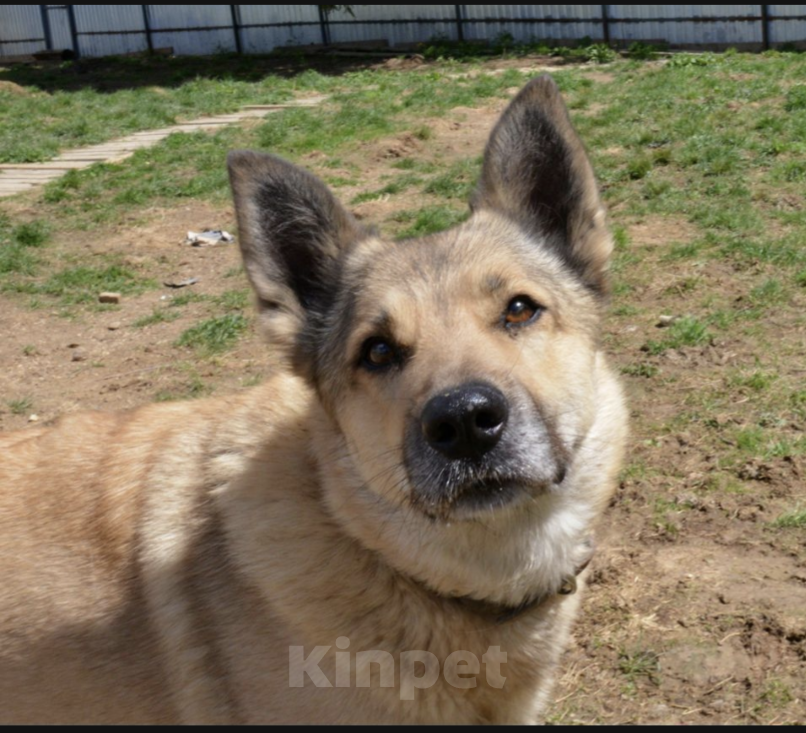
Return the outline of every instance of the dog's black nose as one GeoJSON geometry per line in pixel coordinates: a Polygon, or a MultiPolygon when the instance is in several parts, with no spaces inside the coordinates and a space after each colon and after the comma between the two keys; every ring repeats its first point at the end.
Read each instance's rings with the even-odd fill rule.
{"type": "Polygon", "coordinates": [[[509,414],[508,404],[505,397],[498,389],[486,384],[473,383],[461,386],[440,394],[429,400],[422,413],[421,421],[424,437],[433,448],[452,460],[463,458],[479,459],[496,446],[502,436],[509,414]]]}

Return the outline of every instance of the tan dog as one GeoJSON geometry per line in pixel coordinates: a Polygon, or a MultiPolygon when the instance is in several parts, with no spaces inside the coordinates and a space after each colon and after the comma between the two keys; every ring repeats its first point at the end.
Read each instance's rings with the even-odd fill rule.
{"type": "Polygon", "coordinates": [[[198,722],[535,722],[544,708],[577,605],[576,577],[589,559],[592,524],[608,502],[623,451],[626,417],[621,392],[599,349],[599,322],[612,246],[591,168],[553,81],[543,76],[524,87],[492,132],[469,221],[443,234],[394,243],[362,230],[319,180],[279,158],[252,152],[233,153],[229,160],[245,266],[257,295],[262,325],[288,365],[261,387],[232,397],[192,403],[148,406],[130,413],[64,416],[55,426],[0,436],[0,723],[198,722]]]}

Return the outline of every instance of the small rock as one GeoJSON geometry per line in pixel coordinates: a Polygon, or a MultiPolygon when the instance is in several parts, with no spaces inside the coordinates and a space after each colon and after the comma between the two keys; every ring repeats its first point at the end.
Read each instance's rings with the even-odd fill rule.
{"type": "Polygon", "coordinates": [[[105,292],[99,294],[98,299],[100,303],[113,304],[119,304],[121,300],[121,293],[105,292]]]}
{"type": "Polygon", "coordinates": [[[115,322],[108,325],[108,330],[111,331],[115,331],[120,329],[121,328],[121,324],[119,322],[115,322]]]}
{"type": "Polygon", "coordinates": [[[165,287],[173,288],[177,289],[187,287],[195,284],[199,282],[199,278],[194,277],[180,281],[178,280],[165,281],[164,283],[165,287]]]}
{"type": "Polygon", "coordinates": [[[71,359],[74,362],[78,362],[85,361],[87,357],[86,356],[85,352],[79,349],[73,351],[71,359]]]}
{"type": "Polygon", "coordinates": [[[665,328],[670,326],[678,320],[679,320],[679,316],[667,315],[661,315],[658,320],[656,326],[659,328],[665,328]]]}
{"type": "Polygon", "coordinates": [[[34,423],[39,421],[39,416],[35,414],[31,414],[28,419],[29,424],[30,423],[34,423]]]}

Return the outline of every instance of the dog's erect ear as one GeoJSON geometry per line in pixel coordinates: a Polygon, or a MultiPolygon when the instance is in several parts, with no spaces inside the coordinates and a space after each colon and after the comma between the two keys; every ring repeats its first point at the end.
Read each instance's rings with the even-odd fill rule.
{"type": "Polygon", "coordinates": [[[594,175],[584,147],[574,129],[556,84],[549,76],[543,75],[531,81],[516,97],[505,111],[493,131],[486,147],[481,179],[471,203],[472,210],[490,209],[514,218],[535,235],[541,237],[571,267],[581,276],[586,285],[601,293],[607,290],[607,266],[613,247],[594,175]]]}
{"type": "Polygon", "coordinates": [[[233,151],[227,158],[239,230],[239,238],[245,269],[258,298],[260,311],[275,343],[291,340],[297,335],[308,317],[325,312],[333,296],[341,256],[348,247],[364,235],[353,217],[337,202],[324,183],[311,174],[275,156],[251,151],[233,151]]]}

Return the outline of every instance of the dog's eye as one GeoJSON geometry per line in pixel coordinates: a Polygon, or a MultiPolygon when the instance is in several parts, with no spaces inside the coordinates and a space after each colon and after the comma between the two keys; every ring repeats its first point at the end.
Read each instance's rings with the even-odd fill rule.
{"type": "Polygon", "coordinates": [[[512,325],[516,326],[520,325],[524,325],[534,320],[540,313],[543,309],[527,296],[520,295],[514,298],[510,301],[505,312],[504,317],[505,325],[508,327],[512,325]]]}
{"type": "Polygon", "coordinates": [[[362,366],[371,370],[382,369],[394,365],[400,361],[400,355],[397,349],[388,341],[374,336],[363,343],[361,361],[362,366]]]}

